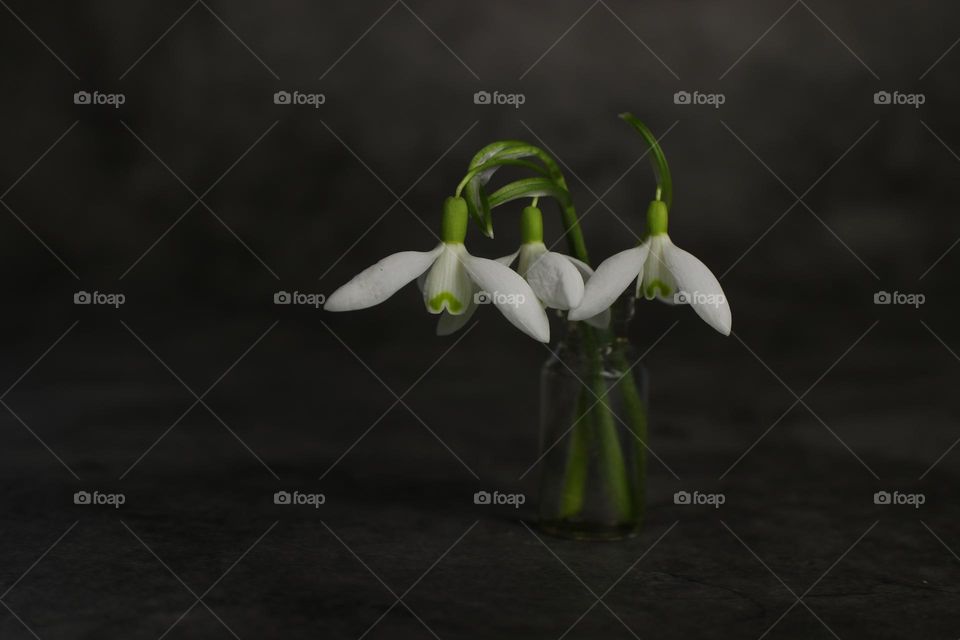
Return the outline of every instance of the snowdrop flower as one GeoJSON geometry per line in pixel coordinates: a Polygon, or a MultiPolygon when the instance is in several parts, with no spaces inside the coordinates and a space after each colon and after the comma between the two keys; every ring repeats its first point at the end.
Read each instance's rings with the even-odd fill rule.
{"type": "Polygon", "coordinates": [[[568,310],[576,307],[581,303],[584,292],[584,281],[581,271],[582,267],[590,268],[581,262],[571,257],[548,250],[543,241],[542,212],[536,206],[527,206],[521,214],[521,247],[516,253],[503,259],[508,266],[518,258],[517,272],[527,281],[540,301],[547,307],[562,310],[568,310]]]}
{"type": "Polygon", "coordinates": [[[405,285],[419,278],[425,305],[429,313],[442,314],[437,333],[449,333],[462,326],[473,312],[480,297],[485,296],[509,321],[526,334],[542,342],[549,342],[549,323],[545,313],[532,289],[522,277],[500,262],[469,255],[463,243],[466,235],[468,218],[466,202],[461,198],[448,198],[444,204],[440,245],[428,252],[407,251],[391,255],[363,271],[328,297],[323,309],[335,312],[368,308],[385,301],[405,285]]]}
{"type": "Polygon", "coordinates": [[[729,335],[732,327],[731,311],[718,280],[700,260],[673,244],[667,232],[668,213],[665,202],[654,200],[648,210],[649,238],[638,246],[614,255],[599,265],[594,276],[587,283],[581,305],[569,313],[570,320],[583,319],[609,307],[635,279],[637,298],[642,294],[648,299],[656,298],[671,304],[690,304],[702,320],[724,335],[729,335]]]}
{"type": "MultiPolygon", "coordinates": [[[[521,217],[521,248],[514,254],[501,259],[506,264],[512,264],[518,257],[517,272],[526,280],[545,307],[561,310],[569,310],[578,307],[582,302],[586,283],[595,273],[589,265],[571,256],[551,251],[544,245],[543,237],[542,212],[536,207],[532,206],[524,208],[521,217]]],[[[609,313],[605,308],[598,316],[586,318],[587,322],[599,328],[606,328],[609,324],[609,313]]]]}

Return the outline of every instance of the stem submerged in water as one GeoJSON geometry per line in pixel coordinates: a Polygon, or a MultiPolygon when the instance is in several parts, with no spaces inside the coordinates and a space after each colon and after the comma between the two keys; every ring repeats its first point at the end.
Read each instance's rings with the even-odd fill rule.
{"type": "MultiPolygon", "coordinates": [[[[579,512],[582,507],[589,475],[589,445],[595,443],[599,456],[600,473],[604,479],[608,500],[619,521],[628,522],[643,505],[645,450],[639,451],[637,478],[638,500],[631,499],[634,493],[620,438],[619,420],[613,412],[604,375],[604,363],[600,345],[611,341],[610,331],[597,329],[581,322],[578,327],[582,335],[580,360],[588,364],[587,383],[589,387],[586,406],[582,406],[584,394],[579,394],[577,422],[573,428],[563,486],[561,517],[569,517],[579,512]],[[596,438],[584,438],[585,430],[596,438]],[[587,416],[581,416],[587,407],[591,407],[587,416]]],[[[589,265],[589,260],[586,245],[574,204],[566,188],[566,183],[556,163],[545,161],[552,178],[564,189],[562,197],[558,199],[570,254],[589,265]]],[[[644,442],[646,437],[646,422],[642,404],[632,375],[620,381],[626,383],[623,389],[625,405],[632,434],[644,442]]]]}
{"type": "Polygon", "coordinates": [[[637,442],[631,442],[631,445],[637,447],[635,476],[637,476],[637,513],[642,516],[645,509],[645,491],[647,448],[647,415],[643,400],[640,395],[631,367],[622,351],[615,350],[615,364],[623,372],[619,382],[627,415],[627,423],[633,435],[637,442]]]}
{"type": "Polygon", "coordinates": [[[603,375],[603,364],[599,347],[592,328],[585,332],[584,347],[590,360],[590,382],[595,403],[591,411],[595,417],[595,426],[598,436],[602,470],[609,492],[608,499],[621,521],[625,521],[630,518],[633,506],[630,497],[630,485],[618,428],[613,410],[609,405],[608,391],[603,375]]]}
{"type": "MultiPolygon", "coordinates": [[[[568,414],[574,421],[556,426],[564,428],[566,441],[559,485],[557,509],[550,517],[574,523],[618,526],[637,522],[642,518],[644,506],[646,419],[642,397],[635,378],[627,365],[628,358],[620,341],[601,342],[594,331],[579,323],[571,327],[571,340],[555,356],[564,363],[556,368],[563,375],[577,379],[575,410],[568,414]]],[[[563,405],[563,398],[556,398],[563,405]]]]}
{"type": "Polygon", "coordinates": [[[564,472],[560,512],[560,519],[569,519],[578,515],[582,510],[584,503],[587,481],[589,446],[588,437],[591,429],[589,416],[586,412],[588,407],[585,388],[578,393],[576,420],[572,427],[564,472]]]}

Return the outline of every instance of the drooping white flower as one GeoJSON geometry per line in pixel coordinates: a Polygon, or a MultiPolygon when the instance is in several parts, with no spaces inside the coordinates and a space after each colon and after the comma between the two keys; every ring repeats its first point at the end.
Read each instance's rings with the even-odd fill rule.
{"type": "Polygon", "coordinates": [[[667,212],[665,203],[658,200],[652,203],[648,212],[649,237],[640,245],[612,256],[598,266],[595,275],[587,282],[581,305],[569,313],[570,320],[584,319],[607,308],[636,280],[636,295],[651,299],[655,298],[671,304],[689,304],[705,322],[724,335],[729,335],[732,327],[732,317],[728,302],[716,277],[701,261],[688,252],[674,245],[667,233],[667,212]]]}
{"type": "MultiPolygon", "coordinates": [[[[478,287],[471,281],[470,285],[471,289],[470,294],[466,299],[466,308],[461,314],[452,314],[445,309],[440,315],[436,331],[437,335],[442,336],[450,335],[458,331],[466,325],[478,309],[478,305],[492,303],[492,296],[486,291],[478,287]]],[[[427,294],[425,289],[428,276],[427,272],[418,278],[417,283],[426,300],[427,294]]],[[[508,268],[514,256],[496,259],[496,262],[508,268]]]]}
{"type": "MultiPolygon", "coordinates": [[[[517,263],[516,272],[527,281],[536,296],[544,307],[560,310],[571,310],[581,303],[584,292],[584,284],[593,274],[593,270],[583,262],[575,258],[549,250],[543,242],[542,227],[542,214],[536,206],[529,206],[524,209],[521,216],[521,232],[522,244],[518,251],[496,260],[507,267],[517,263]]],[[[467,313],[463,317],[442,318],[438,326],[438,333],[442,335],[452,333],[463,327],[469,318],[467,313]]],[[[597,328],[606,328],[609,324],[609,312],[605,310],[597,316],[585,320],[597,328]]],[[[469,315],[476,310],[472,306],[469,315]]]]}
{"type": "Polygon", "coordinates": [[[430,313],[442,315],[438,333],[450,333],[443,328],[450,324],[462,326],[475,309],[477,296],[484,295],[515,326],[535,339],[544,342],[549,342],[549,322],[534,292],[524,279],[508,267],[496,261],[470,255],[463,244],[467,223],[466,203],[460,198],[450,198],[445,202],[441,244],[429,252],[403,252],[391,255],[363,271],[328,297],[323,309],[336,312],[368,308],[384,301],[405,285],[420,277],[425,306],[430,313]]]}
{"type": "MultiPolygon", "coordinates": [[[[517,253],[500,259],[510,265],[518,257],[517,272],[527,280],[534,292],[546,307],[561,310],[572,310],[581,305],[585,291],[585,285],[594,274],[594,270],[584,262],[574,257],[548,250],[543,242],[531,242],[523,244],[517,253]]],[[[605,309],[598,314],[584,319],[587,323],[599,328],[607,328],[609,324],[609,311],[605,309]]]]}
{"type": "MultiPolygon", "coordinates": [[[[518,258],[517,273],[527,281],[539,299],[546,307],[561,310],[568,310],[579,305],[582,300],[584,292],[584,281],[574,258],[549,250],[542,241],[524,242],[518,251],[509,258],[518,258]]],[[[508,264],[513,264],[511,259],[508,264]]]]}

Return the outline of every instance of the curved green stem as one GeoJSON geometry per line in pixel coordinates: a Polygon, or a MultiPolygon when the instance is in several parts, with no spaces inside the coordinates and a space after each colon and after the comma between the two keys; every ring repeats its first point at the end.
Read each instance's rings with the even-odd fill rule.
{"type": "Polygon", "coordinates": [[[506,203],[523,198],[548,196],[554,198],[560,206],[564,233],[567,239],[570,254],[589,265],[589,257],[584,237],[579,224],[579,218],[569,192],[554,179],[540,177],[522,179],[506,185],[489,196],[488,202],[491,210],[506,203]]]}
{"type": "Polygon", "coordinates": [[[559,202],[561,209],[564,228],[564,233],[567,238],[570,253],[579,260],[589,265],[589,257],[584,237],[581,229],[576,211],[568,191],[565,198],[559,202]]]}
{"type": "Polygon", "coordinates": [[[503,166],[517,166],[529,169],[544,176],[549,173],[535,163],[525,160],[517,158],[503,158],[489,161],[470,169],[458,185],[455,191],[455,196],[460,197],[463,191],[473,178],[486,171],[499,168],[503,166]]]}
{"type": "MultiPolygon", "coordinates": [[[[558,162],[547,152],[538,146],[516,140],[506,140],[492,143],[479,151],[471,161],[468,172],[458,186],[457,191],[458,196],[469,185],[476,191],[478,181],[483,179],[502,166],[521,166],[535,171],[542,178],[548,178],[553,184],[553,193],[541,192],[534,193],[528,192],[526,196],[550,195],[557,200],[561,208],[563,224],[571,255],[589,264],[587,248],[565,178],[558,162]],[[542,163],[543,168],[531,162],[522,159],[532,157],[542,163]]],[[[491,209],[510,200],[504,199],[495,202],[492,195],[487,206],[491,209]]],[[[490,235],[493,229],[487,219],[484,232],[490,235]]],[[[522,190],[514,190],[518,193],[512,198],[523,197],[522,190]]],[[[508,188],[524,181],[518,181],[500,190],[501,192],[508,188]]]]}
{"type": "Polygon", "coordinates": [[[561,208],[564,234],[567,238],[569,248],[572,255],[585,263],[589,264],[589,257],[585,241],[567,183],[559,164],[548,152],[534,145],[526,145],[526,150],[541,161],[547,169],[550,177],[563,192],[562,196],[556,199],[561,208]]]}
{"type": "Polygon", "coordinates": [[[652,165],[657,178],[657,199],[666,202],[668,209],[672,207],[673,190],[671,174],[663,151],[658,142],[656,137],[646,125],[630,113],[619,113],[620,118],[632,125],[645,140],[650,148],[652,165]]]}

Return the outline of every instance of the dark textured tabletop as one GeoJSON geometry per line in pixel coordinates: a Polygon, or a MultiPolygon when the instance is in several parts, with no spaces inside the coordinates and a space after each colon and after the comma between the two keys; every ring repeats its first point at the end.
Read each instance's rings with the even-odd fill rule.
{"type": "Polygon", "coordinates": [[[404,338],[385,334],[371,345],[357,339],[372,326],[302,324],[301,318],[240,317],[227,324],[232,338],[211,341],[202,333],[169,335],[147,319],[103,336],[84,333],[85,318],[4,400],[24,424],[6,421],[2,539],[7,615],[2,637],[72,637],[361,637],[598,637],[710,638],[715,637],[949,637],[957,625],[955,464],[942,455],[956,436],[952,415],[931,405],[936,395],[948,395],[960,364],[920,327],[837,319],[833,332],[797,336],[824,346],[784,356],[792,342],[754,320],[727,341],[707,333],[690,313],[681,320],[651,351],[652,448],[663,464],[651,462],[646,526],[636,539],[589,544],[551,538],[524,523],[534,509],[474,505],[474,490],[522,491],[535,501],[536,483],[517,480],[536,459],[535,374],[547,350],[521,341],[497,318],[487,317],[430,370],[446,348],[425,327],[404,338]],[[721,492],[727,501],[720,507],[674,505],[675,490],[721,492]],[[72,505],[74,490],[123,493],[124,505],[72,505]],[[882,490],[923,494],[921,507],[875,505],[873,493],[882,490]],[[274,505],[277,490],[324,495],[323,505],[274,505]],[[197,398],[224,370],[272,325],[273,329],[197,404],[197,398]],[[199,351],[219,354],[200,366],[186,366],[199,351]],[[335,331],[355,352],[330,344],[335,331]],[[402,395],[429,368],[399,405],[389,388],[402,395]],[[879,364],[894,359],[896,372],[879,364]]]}
{"type": "MultiPolygon", "coordinates": [[[[960,127],[956,121],[959,15],[954,5],[897,3],[587,2],[473,4],[250,2],[32,4],[7,0],[0,10],[5,98],[0,105],[0,299],[0,639],[359,638],[950,639],[960,638],[960,575],[957,266],[960,127]],[[546,536],[537,527],[539,369],[551,354],[488,309],[461,335],[440,339],[413,286],[376,308],[347,315],[273,302],[278,291],[328,294],[364,267],[395,251],[430,249],[440,209],[475,151],[493,139],[524,138],[551,150],[567,175],[595,261],[632,245],[654,185],[640,140],[614,116],[629,108],[661,136],[677,185],[670,235],[718,274],[733,311],[733,335],[717,335],[689,310],[643,301],[629,333],[650,379],[650,461],[644,526],[637,537],[614,542],[578,542],[546,536]],[[522,507],[475,505],[475,491],[522,493],[522,507]],[[676,504],[677,491],[721,494],[721,507],[676,504]],[[79,292],[125,295],[122,305],[74,304],[79,292]],[[475,92],[524,95],[524,104],[483,104],[475,92]],[[324,96],[323,104],[286,104],[281,93],[324,96]],[[122,105],[86,103],[82,94],[124,96],[122,105]],[[722,105],[686,103],[683,93],[724,97],[722,105]],[[302,504],[276,504],[279,491],[302,504]]],[[[503,208],[493,242],[471,231],[469,250],[488,257],[515,251],[515,215],[503,208]]],[[[555,209],[544,203],[549,243],[561,237],[555,209]]]]}

